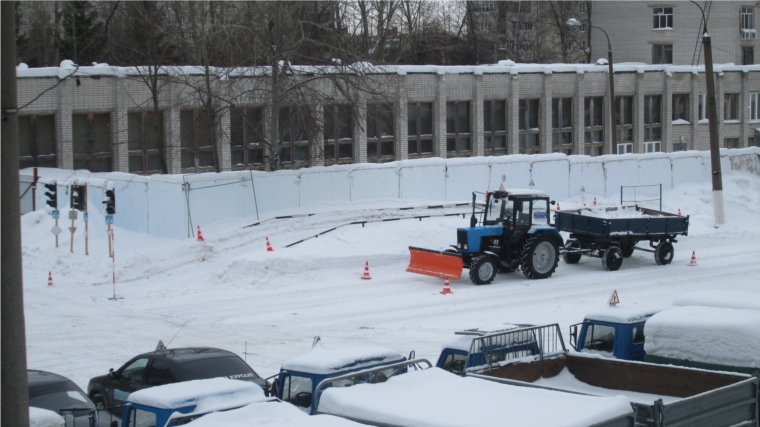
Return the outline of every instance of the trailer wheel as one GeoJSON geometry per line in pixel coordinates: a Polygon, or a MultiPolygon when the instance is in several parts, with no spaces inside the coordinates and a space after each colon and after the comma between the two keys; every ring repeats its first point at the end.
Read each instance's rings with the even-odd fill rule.
{"type": "Polygon", "coordinates": [[[674,255],[674,249],[671,243],[666,241],[662,241],[656,246],[654,255],[656,263],[659,265],[665,265],[670,264],[672,260],[674,255]]]}
{"type": "Polygon", "coordinates": [[[612,246],[607,248],[602,256],[602,263],[605,270],[610,271],[614,271],[618,270],[621,266],[623,261],[623,254],[620,248],[616,246],[612,246]]]}
{"type": "Polygon", "coordinates": [[[634,249],[635,243],[631,242],[621,242],[620,247],[622,251],[622,256],[625,258],[631,257],[634,252],[634,249]]]}
{"type": "Polygon", "coordinates": [[[469,275],[472,282],[477,285],[490,284],[498,273],[499,271],[499,261],[493,257],[488,255],[477,255],[472,257],[471,266],[469,270],[469,275]]]}
{"type": "Polygon", "coordinates": [[[556,269],[559,260],[558,253],[558,245],[556,240],[544,234],[539,234],[528,237],[523,245],[521,252],[521,268],[525,276],[531,279],[542,279],[550,277],[556,269]]]}
{"type": "MultiPolygon", "coordinates": [[[[578,253],[566,253],[562,255],[563,259],[566,264],[577,264],[581,260],[582,254],[578,253]]],[[[568,240],[565,245],[565,249],[573,250],[580,249],[580,243],[576,240],[568,240]]]]}

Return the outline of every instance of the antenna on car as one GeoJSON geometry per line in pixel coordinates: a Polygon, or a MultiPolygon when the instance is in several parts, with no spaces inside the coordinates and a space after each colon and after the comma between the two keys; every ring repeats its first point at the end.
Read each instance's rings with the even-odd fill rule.
{"type": "MultiPolygon", "coordinates": [[[[186,322],[182,324],[178,330],[170,340],[169,342],[166,346],[168,346],[173,340],[181,330],[188,322],[187,320],[186,322]]],[[[164,347],[164,348],[165,349],[167,347],[164,347]]]]}

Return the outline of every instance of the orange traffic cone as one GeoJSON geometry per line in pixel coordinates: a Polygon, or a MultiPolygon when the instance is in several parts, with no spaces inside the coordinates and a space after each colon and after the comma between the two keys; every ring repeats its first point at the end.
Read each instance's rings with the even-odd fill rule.
{"type": "Polygon", "coordinates": [[[690,261],[689,266],[698,266],[695,255],[695,251],[693,251],[692,256],[690,261]]]}
{"type": "Polygon", "coordinates": [[[679,207],[678,212],[678,216],[681,217],[682,215],[679,207]]]}
{"type": "Polygon", "coordinates": [[[205,239],[203,238],[201,230],[199,224],[197,227],[198,230],[197,235],[197,241],[205,241],[205,239]]]}
{"type": "Polygon", "coordinates": [[[557,206],[556,211],[560,211],[560,204],[561,203],[557,202],[557,206]]]}
{"type": "Polygon", "coordinates": [[[450,285],[448,279],[446,279],[444,283],[444,289],[439,293],[444,295],[448,294],[453,294],[453,292],[450,287],[450,285]]]}
{"type": "Polygon", "coordinates": [[[363,280],[370,280],[371,278],[368,267],[368,260],[365,264],[365,268],[363,276],[360,278],[363,280]]]}
{"type": "Polygon", "coordinates": [[[49,270],[48,287],[53,286],[53,283],[52,274],[49,270]]]}
{"type": "Polygon", "coordinates": [[[595,196],[594,198],[593,203],[594,206],[597,205],[597,201],[595,196]]]}
{"type": "Polygon", "coordinates": [[[267,252],[273,252],[273,249],[267,236],[266,239],[266,244],[267,252]]]}

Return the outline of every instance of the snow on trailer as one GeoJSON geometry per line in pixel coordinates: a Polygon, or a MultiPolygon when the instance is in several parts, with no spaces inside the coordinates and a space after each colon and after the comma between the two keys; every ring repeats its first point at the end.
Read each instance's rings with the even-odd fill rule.
{"type": "Polygon", "coordinates": [[[262,427],[275,426],[280,427],[284,426],[291,427],[358,427],[363,425],[337,416],[327,415],[308,415],[290,404],[279,401],[254,403],[241,408],[228,411],[212,413],[193,421],[186,426],[191,427],[216,427],[220,426],[231,427],[262,427]]]}
{"type": "Polygon", "coordinates": [[[731,290],[704,290],[688,293],[677,297],[673,302],[673,306],[696,306],[715,307],[756,310],[760,310],[760,292],[737,291],[731,290]]]}
{"type": "Polygon", "coordinates": [[[323,347],[320,341],[308,352],[291,359],[283,364],[281,370],[288,371],[306,372],[319,375],[330,375],[349,370],[357,370],[376,365],[402,361],[405,357],[395,350],[379,347],[371,346],[336,349],[328,349],[323,347]]]}

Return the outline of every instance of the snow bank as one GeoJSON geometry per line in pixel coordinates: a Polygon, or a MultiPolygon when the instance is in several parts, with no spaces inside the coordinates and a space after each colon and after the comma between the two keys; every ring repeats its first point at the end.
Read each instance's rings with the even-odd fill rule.
{"type": "Polygon", "coordinates": [[[647,321],[645,329],[645,350],[648,355],[730,366],[760,368],[760,311],[728,308],[689,306],[687,307],[677,307],[657,313],[647,321]]]}
{"type": "Polygon", "coordinates": [[[318,409],[320,413],[326,413],[383,425],[426,427],[443,427],[489,425],[496,420],[509,420],[510,427],[588,426],[599,422],[632,413],[628,399],[621,396],[613,397],[593,397],[546,390],[506,385],[480,379],[457,376],[437,368],[431,368],[393,377],[381,384],[362,384],[347,388],[328,388],[322,395],[318,409]]]}
{"type": "MultiPolygon", "coordinates": [[[[604,322],[619,323],[635,323],[644,321],[667,307],[651,306],[645,307],[621,305],[608,306],[590,312],[584,317],[589,320],[595,320],[604,322]]],[[[646,324],[648,328],[649,323],[646,324]]]]}
{"type": "Polygon", "coordinates": [[[64,427],[65,423],[63,418],[58,414],[52,411],[45,409],[34,407],[29,407],[30,427],[64,427]]]}
{"type": "Polygon", "coordinates": [[[404,356],[394,350],[381,347],[360,347],[341,349],[324,349],[320,342],[312,350],[282,364],[282,370],[305,372],[321,375],[327,375],[346,370],[356,370],[379,364],[403,361],[404,356]]]}
{"type": "Polygon", "coordinates": [[[589,207],[580,209],[576,212],[580,215],[599,218],[639,218],[652,217],[648,215],[641,212],[632,207],[600,207],[589,207]]]}
{"type": "Polygon", "coordinates": [[[310,416],[290,404],[277,401],[250,404],[242,408],[228,411],[211,413],[189,423],[187,427],[215,427],[219,426],[234,427],[270,426],[305,427],[343,427],[360,426],[362,425],[342,418],[329,415],[320,415],[310,416]]]}
{"type": "Polygon", "coordinates": [[[220,378],[214,378],[175,383],[139,390],[129,395],[128,402],[164,409],[171,409],[187,407],[195,405],[194,412],[205,412],[241,406],[266,399],[260,386],[250,382],[220,378]]]}
{"type": "Polygon", "coordinates": [[[735,291],[729,290],[704,290],[686,294],[676,298],[672,304],[676,306],[699,306],[760,310],[760,292],[735,291]]]}

